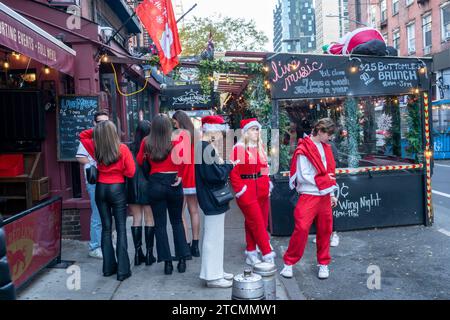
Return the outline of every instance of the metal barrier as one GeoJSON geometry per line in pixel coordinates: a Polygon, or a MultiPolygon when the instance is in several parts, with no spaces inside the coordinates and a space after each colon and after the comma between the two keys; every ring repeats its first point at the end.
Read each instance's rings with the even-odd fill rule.
{"type": "Polygon", "coordinates": [[[439,132],[441,133],[435,132],[433,133],[434,143],[434,158],[435,160],[444,159],[450,159],[450,129],[445,132],[439,132]]]}
{"type": "Polygon", "coordinates": [[[3,227],[6,235],[7,253],[7,257],[15,287],[19,289],[32,279],[38,272],[44,268],[61,262],[61,240],[62,218],[62,198],[58,196],[42,202],[34,207],[23,212],[17,214],[5,220],[3,227]]]}

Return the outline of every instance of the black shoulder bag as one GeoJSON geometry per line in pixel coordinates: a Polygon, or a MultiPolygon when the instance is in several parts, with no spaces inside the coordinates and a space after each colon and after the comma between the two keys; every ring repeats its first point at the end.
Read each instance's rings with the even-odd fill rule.
{"type": "Polygon", "coordinates": [[[86,178],[88,183],[91,184],[96,184],[97,180],[98,172],[97,167],[93,165],[92,165],[87,168],[86,169],[86,178]]]}
{"type": "Polygon", "coordinates": [[[225,205],[229,202],[234,199],[233,192],[232,194],[231,188],[228,182],[224,185],[224,186],[217,189],[211,191],[215,200],[217,204],[217,205],[221,206],[225,205]]]}

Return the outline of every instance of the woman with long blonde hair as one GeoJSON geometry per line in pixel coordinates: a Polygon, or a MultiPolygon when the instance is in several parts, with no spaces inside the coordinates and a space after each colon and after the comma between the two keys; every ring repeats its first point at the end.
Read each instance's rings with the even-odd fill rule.
{"type": "Polygon", "coordinates": [[[230,177],[233,189],[236,193],[237,203],[245,218],[246,248],[246,264],[253,265],[262,261],[258,258],[257,245],[261,252],[263,261],[274,263],[275,253],[270,246],[269,237],[267,230],[268,224],[268,215],[270,202],[269,198],[271,187],[267,155],[263,147],[261,136],[261,125],[256,118],[241,120],[242,138],[234,147],[231,156],[231,160],[238,163],[231,172],[230,177]]]}

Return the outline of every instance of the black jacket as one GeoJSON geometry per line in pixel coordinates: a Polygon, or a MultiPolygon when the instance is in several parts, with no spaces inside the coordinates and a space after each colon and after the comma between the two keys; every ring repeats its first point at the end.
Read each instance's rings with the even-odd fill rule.
{"type": "Polygon", "coordinates": [[[215,151],[209,143],[201,140],[196,146],[195,152],[196,160],[195,168],[196,182],[196,191],[199,204],[205,215],[216,215],[224,213],[230,209],[229,204],[218,206],[211,191],[222,187],[226,184],[230,172],[233,168],[233,164],[218,164],[218,156],[215,151]],[[204,152],[207,147],[208,151],[204,152]]]}
{"type": "Polygon", "coordinates": [[[5,234],[2,227],[3,223],[2,218],[0,214],[0,300],[13,300],[16,298],[14,285],[13,284],[11,278],[9,267],[7,260],[6,253],[6,239],[5,234]]]}

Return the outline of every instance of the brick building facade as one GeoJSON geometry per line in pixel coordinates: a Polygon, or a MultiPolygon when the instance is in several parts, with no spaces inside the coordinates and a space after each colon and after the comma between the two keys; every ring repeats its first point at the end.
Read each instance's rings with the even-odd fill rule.
{"type": "Polygon", "coordinates": [[[400,56],[432,56],[434,61],[433,71],[435,75],[433,95],[434,100],[450,99],[450,0],[349,0],[349,14],[351,31],[362,26],[358,22],[366,23],[379,29],[388,44],[397,48],[400,56]]]}

